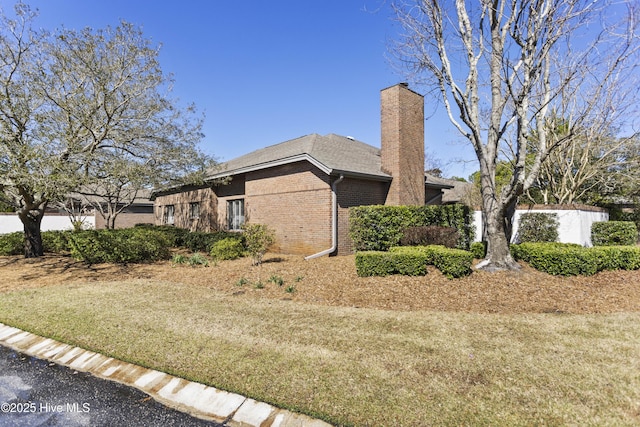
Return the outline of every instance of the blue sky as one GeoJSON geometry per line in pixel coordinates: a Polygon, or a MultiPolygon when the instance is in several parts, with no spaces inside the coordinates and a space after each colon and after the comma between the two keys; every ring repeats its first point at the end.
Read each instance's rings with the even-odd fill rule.
{"type": "MultiPolygon", "coordinates": [[[[398,27],[392,20],[390,7],[385,0],[326,0],[322,1],[272,0],[223,1],[217,0],[119,0],[99,1],[77,0],[26,0],[27,4],[40,11],[35,25],[44,29],[117,26],[122,19],[142,27],[145,36],[157,44],[162,44],[160,59],[163,71],[175,75],[174,94],[185,105],[192,102],[205,114],[204,139],[201,146],[204,151],[224,161],[263,147],[312,133],[350,136],[375,146],[380,146],[379,90],[405,80],[386,58],[390,41],[396,37],[398,27]]],[[[477,169],[474,153],[440,111],[435,113],[427,98],[425,132],[427,154],[439,159],[446,176],[468,176],[477,169]]],[[[13,8],[14,0],[0,0],[0,4],[7,13],[13,8]]]]}

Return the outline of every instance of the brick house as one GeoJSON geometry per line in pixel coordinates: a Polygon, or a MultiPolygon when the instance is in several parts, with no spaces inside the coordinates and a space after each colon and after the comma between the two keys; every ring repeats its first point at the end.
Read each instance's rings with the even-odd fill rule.
{"type": "Polygon", "coordinates": [[[181,187],[154,192],[156,224],[170,224],[195,231],[238,230],[244,222],[268,224],[276,233],[275,252],[316,256],[328,254],[346,254],[352,251],[348,230],[348,209],[353,206],[382,204],[393,205],[424,205],[427,196],[433,198],[434,184],[425,182],[424,161],[424,98],[404,84],[398,84],[381,91],[381,149],[350,138],[333,134],[325,135],[312,134],[257,150],[227,162],[211,172],[206,185],[201,187],[181,187]]]}

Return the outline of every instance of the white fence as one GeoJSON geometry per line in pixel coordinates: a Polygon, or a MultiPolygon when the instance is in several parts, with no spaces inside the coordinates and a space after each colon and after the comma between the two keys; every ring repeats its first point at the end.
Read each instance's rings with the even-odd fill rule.
{"type": "MultiPolygon", "coordinates": [[[[512,243],[517,237],[520,216],[524,213],[532,212],[541,213],[553,213],[557,214],[559,223],[558,233],[560,242],[565,243],[575,243],[585,246],[592,246],[591,239],[591,225],[595,222],[608,221],[609,217],[609,213],[606,209],[583,205],[535,205],[531,206],[519,206],[514,216],[514,226],[512,236],[512,243]]],[[[474,222],[476,229],[476,235],[475,240],[480,241],[482,237],[482,216],[481,211],[475,211],[474,216],[474,222]]]]}
{"type": "MultiPolygon", "coordinates": [[[[74,229],[70,219],[67,215],[59,214],[46,213],[42,220],[41,227],[41,231],[62,230],[69,230],[74,229]]],[[[24,227],[17,214],[13,213],[0,213],[0,234],[9,233],[19,231],[24,231],[24,227]]],[[[86,228],[95,228],[95,217],[90,215],[82,218],[84,219],[86,228]]]]}

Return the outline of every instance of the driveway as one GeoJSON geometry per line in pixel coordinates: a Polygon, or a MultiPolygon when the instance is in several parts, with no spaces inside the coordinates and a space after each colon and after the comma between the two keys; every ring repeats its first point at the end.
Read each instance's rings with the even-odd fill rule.
{"type": "Polygon", "coordinates": [[[71,426],[197,426],[223,426],[217,423],[205,421],[166,407],[157,402],[141,391],[116,382],[100,379],[88,373],[79,372],[59,365],[22,354],[0,345],[0,426],[71,426]]]}

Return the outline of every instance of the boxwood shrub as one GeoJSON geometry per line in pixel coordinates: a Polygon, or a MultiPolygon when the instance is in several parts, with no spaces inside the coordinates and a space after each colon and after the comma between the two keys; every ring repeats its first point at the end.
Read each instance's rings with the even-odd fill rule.
{"type": "Polygon", "coordinates": [[[603,222],[596,222],[592,224],[591,231],[591,238],[593,246],[629,245],[636,245],[638,238],[638,230],[635,223],[631,221],[607,221],[603,222]]]}
{"type": "Polygon", "coordinates": [[[413,250],[401,252],[367,251],[357,252],[355,259],[357,274],[362,277],[373,276],[384,276],[396,274],[414,276],[425,275],[427,272],[425,254],[419,251],[413,250]]]}
{"type": "Polygon", "coordinates": [[[402,247],[395,247],[390,249],[391,253],[404,252],[412,250],[423,253],[425,257],[426,264],[436,266],[447,278],[457,278],[469,275],[471,272],[471,267],[474,257],[472,253],[468,251],[446,247],[439,245],[430,245],[428,246],[402,247]]]}
{"type": "Polygon", "coordinates": [[[429,246],[402,246],[390,248],[389,252],[381,251],[365,251],[356,253],[356,268],[359,276],[382,276],[397,274],[415,276],[427,274],[427,265],[433,265],[441,271],[447,278],[456,278],[465,276],[471,273],[471,266],[473,259],[471,252],[458,249],[447,248],[439,245],[431,245],[429,246]]]}
{"type": "Polygon", "coordinates": [[[511,250],[515,259],[525,261],[538,270],[554,275],[568,276],[573,275],[591,275],[603,270],[630,269],[640,269],[640,246],[618,246],[586,248],[575,244],[547,243],[523,243],[518,245],[512,245],[511,250]]]}

